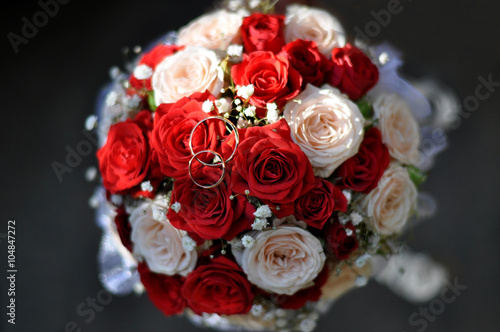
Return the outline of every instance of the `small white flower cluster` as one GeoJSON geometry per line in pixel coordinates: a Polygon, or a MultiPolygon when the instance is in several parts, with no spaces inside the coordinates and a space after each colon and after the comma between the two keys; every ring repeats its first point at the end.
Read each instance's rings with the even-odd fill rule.
{"type": "Polygon", "coordinates": [[[253,230],[263,231],[262,230],[268,225],[268,221],[265,219],[260,218],[256,218],[254,222],[251,226],[253,230]]]}
{"type": "Polygon", "coordinates": [[[362,215],[358,212],[353,212],[349,215],[351,222],[352,220],[353,225],[356,226],[360,224],[363,220],[363,219],[362,215]]]}
{"type": "Polygon", "coordinates": [[[222,114],[227,113],[231,111],[231,105],[225,98],[221,98],[215,101],[215,105],[217,108],[219,112],[219,114],[222,114]]]}
{"type": "Polygon", "coordinates": [[[250,106],[248,107],[244,110],[244,112],[245,116],[250,117],[255,117],[256,115],[256,107],[254,106],[250,106]]]}
{"type": "Polygon", "coordinates": [[[269,218],[273,216],[273,214],[269,206],[267,205],[262,205],[257,208],[256,212],[254,212],[254,216],[257,218],[269,218]]]}
{"type": "Polygon", "coordinates": [[[262,305],[258,304],[253,304],[250,311],[253,316],[259,317],[263,315],[264,309],[262,305]]]}
{"type": "Polygon", "coordinates": [[[185,250],[190,251],[194,250],[196,247],[196,242],[190,237],[186,235],[182,238],[182,245],[185,250]]]}
{"type": "Polygon", "coordinates": [[[251,224],[253,230],[257,230],[262,231],[268,224],[267,218],[273,217],[273,213],[268,205],[262,205],[257,208],[256,212],[254,212],[254,216],[256,217],[254,223],[251,224]]]}
{"type": "Polygon", "coordinates": [[[230,44],[227,50],[227,55],[230,57],[235,58],[239,58],[242,56],[243,52],[243,45],[234,44],[230,44]]]}
{"type": "Polygon", "coordinates": [[[97,121],[98,119],[96,115],[90,115],[86,118],[85,125],[85,129],[89,131],[93,129],[97,126],[97,121]]]}
{"type": "Polygon", "coordinates": [[[214,110],[214,103],[212,101],[208,100],[205,100],[202,105],[202,109],[205,113],[209,113],[214,110]]]}
{"type": "Polygon", "coordinates": [[[237,96],[241,97],[244,99],[248,100],[254,93],[254,86],[251,84],[250,84],[246,86],[237,86],[236,88],[237,92],[237,96]]]}
{"type": "Polygon", "coordinates": [[[133,75],[133,76],[139,80],[143,80],[148,79],[153,75],[153,69],[147,65],[143,64],[142,64],[134,68],[133,75]]]}
{"type": "Polygon", "coordinates": [[[176,202],[172,204],[170,208],[176,212],[177,213],[179,212],[181,208],[181,204],[178,202],[176,202]]]}
{"type": "Polygon", "coordinates": [[[165,207],[155,204],[153,204],[152,207],[152,211],[153,219],[154,219],[161,222],[165,221],[167,219],[166,215],[166,211],[165,207]]]}
{"type": "Polygon", "coordinates": [[[153,186],[152,186],[150,181],[145,181],[141,183],[141,190],[143,191],[152,192],[154,190],[153,186]]]}
{"type": "Polygon", "coordinates": [[[92,166],[88,168],[87,169],[85,173],[85,179],[89,182],[94,181],[96,179],[97,175],[97,171],[96,167],[92,166]]]}
{"type": "Polygon", "coordinates": [[[245,235],[241,240],[242,243],[244,247],[248,249],[252,247],[255,243],[255,239],[252,237],[248,235],[245,235]]]}
{"type": "Polygon", "coordinates": [[[342,225],[346,225],[350,220],[349,215],[343,213],[339,213],[338,218],[339,221],[342,225]]]}
{"type": "Polygon", "coordinates": [[[276,103],[268,103],[267,106],[267,119],[268,123],[274,123],[278,121],[279,119],[279,111],[276,103]]]}

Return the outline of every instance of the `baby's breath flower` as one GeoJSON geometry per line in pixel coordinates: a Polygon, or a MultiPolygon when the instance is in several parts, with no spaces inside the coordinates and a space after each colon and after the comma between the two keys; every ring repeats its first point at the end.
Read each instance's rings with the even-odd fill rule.
{"type": "Polygon", "coordinates": [[[357,212],[353,212],[350,214],[350,218],[352,222],[355,226],[359,224],[363,221],[363,218],[361,214],[357,212]]]}
{"type": "Polygon", "coordinates": [[[251,311],[250,311],[253,316],[260,317],[264,311],[264,309],[262,305],[258,304],[253,304],[251,308],[251,311]]]}
{"type": "Polygon", "coordinates": [[[254,239],[250,236],[249,235],[245,235],[241,240],[242,243],[245,248],[251,248],[255,243],[255,239],[254,239]]]}
{"type": "Polygon", "coordinates": [[[256,218],[254,222],[251,226],[253,230],[258,230],[260,231],[264,229],[268,224],[267,220],[265,219],[260,218],[256,218]]]}
{"type": "Polygon", "coordinates": [[[179,212],[181,208],[181,204],[178,202],[176,202],[171,205],[171,209],[173,210],[177,213],[179,212]]]}
{"type": "Polygon", "coordinates": [[[153,69],[147,65],[143,64],[142,64],[134,68],[133,76],[139,80],[149,79],[152,75],[153,73],[153,69]]]}
{"type": "Polygon", "coordinates": [[[205,113],[209,113],[214,109],[214,105],[212,101],[208,100],[205,100],[202,105],[202,109],[205,113]]]}
{"type": "Polygon", "coordinates": [[[85,125],[85,129],[89,131],[96,127],[97,123],[97,116],[95,115],[90,115],[86,118],[85,125]]]}
{"type": "Polygon", "coordinates": [[[259,207],[258,207],[256,211],[255,213],[254,211],[254,216],[257,218],[263,218],[263,219],[267,218],[272,217],[272,212],[268,205],[263,205],[259,207]]]}
{"type": "Polygon", "coordinates": [[[255,9],[261,5],[261,0],[250,0],[249,3],[249,5],[251,9],[255,9]]]}
{"type": "Polygon", "coordinates": [[[94,167],[92,166],[88,168],[87,169],[85,173],[85,179],[90,182],[91,181],[95,180],[95,179],[97,175],[97,169],[94,167]]]}
{"type": "Polygon", "coordinates": [[[150,181],[148,180],[149,181],[145,181],[141,183],[141,190],[144,191],[152,192],[154,190],[153,186],[152,186],[150,181]]]}
{"type": "Polygon", "coordinates": [[[339,214],[338,218],[340,223],[343,225],[346,225],[349,220],[350,220],[348,215],[344,214],[339,214]]]}
{"type": "Polygon", "coordinates": [[[96,193],[90,197],[88,203],[91,208],[96,209],[99,207],[100,203],[100,199],[98,194],[96,193]]]}
{"type": "Polygon", "coordinates": [[[196,242],[190,237],[186,235],[182,239],[182,245],[185,250],[190,251],[194,250],[196,247],[196,242]]]}
{"type": "Polygon", "coordinates": [[[256,107],[254,106],[248,106],[250,107],[246,108],[244,112],[245,116],[250,117],[255,117],[256,115],[256,107]]]}
{"type": "Polygon", "coordinates": [[[166,216],[166,212],[165,208],[155,204],[153,204],[152,207],[152,211],[153,219],[154,219],[161,222],[165,221],[167,218],[166,216]]]}
{"type": "Polygon", "coordinates": [[[227,52],[228,56],[237,58],[242,56],[243,50],[243,46],[241,45],[233,44],[228,46],[227,52]]]}
{"type": "Polygon", "coordinates": [[[250,85],[238,87],[237,94],[239,96],[245,99],[249,99],[254,93],[254,87],[252,84],[248,84],[250,85]]]}
{"type": "Polygon", "coordinates": [[[216,100],[215,104],[220,113],[225,113],[230,111],[231,110],[231,106],[229,102],[224,98],[223,98],[216,100]]]}
{"type": "Polygon", "coordinates": [[[279,119],[279,113],[277,109],[277,105],[274,103],[268,103],[267,106],[267,119],[269,123],[273,123],[278,121],[279,119]]]}

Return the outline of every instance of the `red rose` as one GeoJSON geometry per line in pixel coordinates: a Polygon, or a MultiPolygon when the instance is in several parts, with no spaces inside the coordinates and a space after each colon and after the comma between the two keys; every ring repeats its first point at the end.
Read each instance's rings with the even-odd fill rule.
{"type": "Polygon", "coordinates": [[[295,203],[295,215],[297,219],[305,221],[307,225],[315,228],[322,229],[327,220],[331,217],[334,211],[339,211],[346,212],[348,203],[345,197],[342,193],[340,189],[337,188],[330,182],[316,177],[316,182],[314,188],[309,191],[299,198],[295,203]]]}
{"type": "Polygon", "coordinates": [[[245,274],[237,264],[225,256],[220,256],[211,260],[206,264],[198,266],[194,271],[189,274],[182,289],[182,295],[186,300],[188,305],[196,314],[211,313],[230,315],[235,314],[245,314],[250,311],[254,297],[251,286],[246,277],[245,274]]]}
{"type": "Polygon", "coordinates": [[[283,33],[284,19],[284,15],[272,15],[257,13],[256,13],[244,18],[241,28],[240,27],[244,48],[246,53],[249,53],[257,51],[270,51],[274,53],[279,52],[285,43],[283,33]]]}
{"type": "Polygon", "coordinates": [[[290,66],[297,70],[303,78],[302,87],[303,89],[308,83],[317,86],[319,86],[325,82],[325,74],[331,70],[333,66],[332,62],[327,59],[318,49],[315,42],[302,40],[299,39],[289,43],[283,48],[283,52],[290,62],[290,66]]]}
{"type": "Polygon", "coordinates": [[[244,54],[244,60],[239,64],[234,65],[231,70],[232,77],[236,85],[245,86],[251,84],[254,86],[254,93],[249,100],[251,104],[259,108],[257,116],[262,118],[266,116],[265,112],[266,104],[275,102],[280,109],[287,100],[294,98],[301,91],[302,79],[298,71],[289,66],[289,61],[282,55],[276,55],[271,52],[263,52],[258,51],[248,55],[244,54]]]}
{"type": "MultiPolygon", "coordinates": [[[[161,171],[167,176],[176,178],[188,176],[188,165],[192,155],[189,145],[192,129],[196,126],[198,122],[217,113],[209,114],[205,113],[202,109],[203,101],[210,100],[214,101],[215,99],[209,92],[203,93],[196,93],[188,97],[183,98],[177,102],[172,104],[163,104],[159,105],[156,111],[154,122],[154,128],[152,134],[152,145],[157,153],[161,171]]],[[[192,145],[195,153],[204,150],[218,151],[220,143],[223,138],[226,129],[223,121],[212,120],[206,122],[198,127],[192,138],[192,145]]],[[[209,162],[213,159],[213,155],[207,154],[202,154],[197,157],[205,162],[209,162]]],[[[192,169],[196,169],[202,165],[194,161],[192,169]]]]}
{"type": "Polygon", "coordinates": [[[147,121],[143,118],[151,116],[149,111],[142,111],[137,115],[136,120],[127,119],[127,121],[115,124],[110,127],[106,143],[97,153],[99,167],[103,180],[103,184],[106,189],[113,194],[122,193],[141,183],[148,173],[151,155],[148,136],[149,136],[147,121]]]}
{"type": "MultiPolygon", "coordinates": [[[[156,46],[151,50],[143,55],[143,56],[137,65],[146,65],[154,70],[159,63],[169,56],[184,48],[184,46],[169,45],[161,44],[156,46]]],[[[133,88],[138,89],[146,88],[148,90],[152,90],[151,83],[151,78],[139,80],[133,74],[130,78],[130,83],[133,88]]]]}
{"type": "Polygon", "coordinates": [[[289,296],[287,295],[277,295],[273,296],[275,302],[280,308],[287,309],[297,310],[301,308],[308,302],[317,302],[322,294],[321,288],[325,285],[328,279],[329,273],[329,269],[328,264],[325,264],[322,270],[318,275],[314,281],[314,285],[304,289],[300,290],[294,294],[289,296]]]}
{"type": "Polygon", "coordinates": [[[365,134],[357,154],[344,162],[336,171],[336,176],[341,178],[337,184],[342,189],[348,188],[359,192],[368,193],[374,189],[377,185],[384,172],[390,164],[390,156],[387,147],[383,144],[380,131],[376,128],[372,126],[365,134]]]}
{"type": "Polygon", "coordinates": [[[185,307],[185,301],[181,294],[181,290],[185,279],[179,276],[169,276],[152,272],[150,271],[145,263],[140,263],[138,266],[138,271],[140,275],[141,281],[145,288],[150,299],[157,308],[162,311],[165,315],[169,316],[182,313],[185,307]]]}
{"type": "Polygon", "coordinates": [[[325,226],[324,232],[326,236],[327,249],[335,255],[339,260],[343,260],[348,258],[351,252],[352,252],[358,248],[358,243],[356,237],[355,227],[350,222],[345,225],[340,224],[339,220],[334,220],[334,222],[325,226]],[[349,236],[346,230],[349,230],[349,236]]]}
{"type": "Polygon", "coordinates": [[[254,127],[246,133],[239,147],[232,172],[234,185],[232,190],[243,195],[247,189],[251,196],[255,196],[264,201],[268,201],[279,204],[287,204],[294,201],[312,188],[316,182],[310,162],[299,146],[290,139],[289,129],[277,131],[275,127],[288,127],[285,120],[281,120],[277,126],[254,127]]]}
{"type": "MultiPolygon", "coordinates": [[[[205,189],[198,186],[188,177],[175,181],[171,201],[180,203],[181,207],[178,213],[171,209],[168,211],[168,217],[173,226],[179,229],[185,230],[189,232],[194,232],[204,239],[216,239],[223,238],[229,241],[233,239],[238,233],[251,228],[254,217],[255,208],[250,204],[245,196],[239,195],[231,199],[230,197],[232,193],[230,175],[226,174],[223,181],[216,187],[209,189],[205,189]]],[[[210,185],[216,183],[220,177],[220,173],[214,167],[205,167],[197,169],[193,172],[193,176],[197,182],[203,185],[210,185]]]]}
{"type": "Polygon", "coordinates": [[[332,52],[333,69],[329,73],[328,82],[332,85],[336,87],[342,92],[348,95],[350,99],[355,100],[360,98],[377,83],[379,75],[378,69],[362,51],[349,44],[342,48],[334,48],[332,52]]]}
{"type": "Polygon", "coordinates": [[[117,209],[116,212],[117,213],[114,219],[118,234],[123,245],[126,248],[131,252],[133,251],[133,246],[130,238],[131,230],[131,226],[129,222],[129,214],[126,213],[123,206],[117,209]]]}

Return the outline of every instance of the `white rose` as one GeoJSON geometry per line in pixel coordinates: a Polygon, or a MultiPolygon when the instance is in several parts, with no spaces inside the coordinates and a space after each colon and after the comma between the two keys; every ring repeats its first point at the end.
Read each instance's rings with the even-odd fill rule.
{"type": "Polygon", "coordinates": [[[369,218],[365,220],[369,226],[382,235],[388,235],[401,232],[412,212],[416,209],[417,195],[417,190],[410,178],[406,169],[394,163],[384,172],[379,182],[377,187],[366,196],[360,204],[369,218]]]}
{"type": "Polygon", "coordinates": [[[373,104],[375,115],[379,120],[378,125],[381,132],[383,142],[385,143],[392,157],[393,157],[405,164],[416,164],[419,160],[419,151],[420,137],[418,124],[412,114],[410,107],[402,98],[395,94],[383,94],[373,104]]]}
{"type": "Polygon", "coordinates": [[[325,178],[331,175],[336,168],[346,160],[357,153],[363,136],[364,119],[357,106],[335,88],[326,85],[320,89],[311,85],[307,85],[306,89],[294,99],[300,102],[290,101],[285,105],[284,116],[290,127],[292,139],[308,157],[313,167],[316,176],[325,178]]]}
{"type": "Polygon", "coordinates": [[[336,47],[343,47],[345,44],[345,33],[340,23],[326,11],[319,9],[301,5],[290,5],[287,10],[284,35],[287,43],[300,39],[313,41],[317,44],[319,51],[329,58],[331,58],[331,51],[336,47]]]}
{"type": "Polygon", "coordinates": [[[203,92],[207,90],[215,96],[219,95],[224,82],[223,80],[224,76],[222,68],[219,66],[220,60],[214,52],[203,47],[193,46],[188,46],[183,50],[165,58],[156,68],[152,77],[152,85],[154,92],[156,105],[163,103],[173,103],[196,92],[203,92]]]}
{"type": "Polygon", "coordinates": [[[287,225],[281,225],[275,230],[265,231],[256,233],[254,245],[249,248],[233,250],[237,261],[247,275],[249,281],[265,290],[281,294],[291,295],[299,290],[314,285],[313,281],[322,269],[326,258],[319,240],[306,230],[298,227],[287,225]]]}
{"type": "Polygon", "coordinates": [[[185,276],[195,268],[198,256],[196,249],[189,251],[183,248],[182,239],[187,233],[172,226],[168,220],[160,221],[155,220],[149,203],[145,202],[133,210],[130,216],[130,223],[132,227],[131,235],[134,251],[134,256],[145,259],[151,271],[168,275],[172,275],[179,274],[185,276]]]}
{"type": "Polygon", "coordinates": [[[211,49],[221,49],[226,50],[230,44],[234,43],[236,44],[240,43],[241,36],[239,32],[243,17],[237,13],[231,13],[225,10],[219,10],[211,13],[203,15],[192,21],[186,26],[180,29],[178,37],[177,44],[189,46],[202,46],[211,49]]]}

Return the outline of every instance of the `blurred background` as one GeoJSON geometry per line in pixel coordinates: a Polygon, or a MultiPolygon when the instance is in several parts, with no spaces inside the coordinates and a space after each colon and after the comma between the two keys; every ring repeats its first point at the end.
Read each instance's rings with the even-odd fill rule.
{"type": "MultiPolygon", "coordinates": [[[[96,163],[93,151],[59,181],[51,166],[54,161],[64,163],[68,147],[74,149],[85,137],[82,133],[85,118],[92,113],[98,91],[109,79],[108,73],[111,66],[124,64],[123,47],[144,46],[167,31],[177,29],[213,7],[210,0],[161,1],[100,1],[60,0],[59,10],[35,31],[24,31],[27,38],[16,40],[17,52],[9,39],[10,32],[22,37],[24,20],[32,21],[41,9],[38,1],[10,1],[2,4],[1,81],[2,104],[1,129],[1,168],[0,253],[1,331],[72,331],[67,326],[75,326],[74,331],[199,331],[184,318],[166,318],[143,296],[112,297],[84,316],[77,313],[77,307],[89,309],[88,301],[102,295],[96,259],[101,233],[94,222],[94,211],[87,206],[96,184],[85,182],[85,170],[96,163]],[[6,318],[7,222],[16,219],[16,325],[7,324],[6,318]]],[[[450,279],[468,287],[425,327],[410,325],[409,317],[431,303],[416,304],[408,303],[374,281],[338,300],[328,314],[321,318],[317,331],[497,331],[500,323],[500,240],[500,129],[500,84],[490,86],[489,97],[482,98],[474,111],[463,111],[459,122],[449,134],[450,146],[438,159],[423,189],[433,194],[440,206],[436,215],[414,229],[408,236],[408,244],[417,251],[425,252],[447,267],[450,279]]],[[[370,37],[372,44],[387,40],[403,52],[406,64],[402,72],[416,77],[429,76],[443,81],[457,93],[460,103],[475,95],[477,87],[483,83],[478,77],[500,82],[500,2],[493,0],[400,0],[402,10],[370,37]]],[[[375,13],[388,8],[388,0],[332,1],[323,0],[312,3],[330,10],[339,18],[351,41],[358,30],[364,31],[369,22],[375,22],[375,13]]]]}

